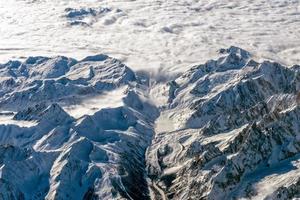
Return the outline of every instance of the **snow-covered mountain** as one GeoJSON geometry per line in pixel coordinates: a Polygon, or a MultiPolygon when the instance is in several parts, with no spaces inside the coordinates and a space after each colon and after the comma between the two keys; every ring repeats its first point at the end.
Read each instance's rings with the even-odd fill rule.
{"type": "Polygon", "coordinates": [[[102,54],[88,57],[81,60],[64,57],[30,57],[23,61],[10,61],[0,66],[0,199],[8,200],[19,199],[31,200],[52,199],[227,199],[285,199],[300,198],[300,70],[299,66],[286,67],[271,61],[256,62],[250,53],[235,46],[227,49],[220,49],[218,58],[193,67],[175,79],[168,82],[155,84],[147,74],[136,73],[120,61],[102,54]]]}
{"type": "Polygon", "coordinates": [[[235,47],[220,50],[221,56],[216,60],[210,60],[204,64],[195,66],[178,78],[170,82],[165,88],[165,93],[169,95],[168,106],[164,108],[158,121],[157,132],[147,155],[148,174],[155,181],[151,187],[156,191],[158,197],[163,195],[171,199],[283,199],[300,198],[300,164],[299,160],[300,152],[300,66],[295,66],[288,68],[276,63],[267,61],[260,63],[253,60],[249,52],[235,47]],[[166,128],[166,123],[171,125],[166,128]]]}
{"type": "Polygon", "coordinates": [[[0,191],[0,199],[10,200],[15,199],[99,199],[126,198],[130,199],[147,198],[148,194],[145,170],[145,152],[150,143],[154,133],[153,126],[154,120],[159,114],[157,108],[150,103],[146,95],[147,87],[139,82],[133,71],[119,61],[104,55],[96,55],[77,61],[71,58],[61,57],[50,58],[42,57],[28,58],[25,62],[11,61],[1,66],[1,89],[2,97],[0,101],[2,113],[1,117],[5,119],[0,126],[0,178],[1,182],[0,191]],[[106,108],[105,99],[109,101],[113,96],[115,103],[108,102],[106,108]],[[26,126],[19,123],[23,122],[26,126]]]}

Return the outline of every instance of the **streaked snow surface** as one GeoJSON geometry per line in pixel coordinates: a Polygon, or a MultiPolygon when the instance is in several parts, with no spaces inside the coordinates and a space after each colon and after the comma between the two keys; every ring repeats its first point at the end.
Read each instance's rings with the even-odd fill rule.
{"type": "Polygon", "coordinates": [[[64,55],[79,58],[97,53],[104,53],[120,59],[130,66],[135,69],[155,69],[162,68],[168,71],[181,71],[195,63],[200,63],[215,55],[215,49],[232,45],[239,46],[257,54],[260,58],[271,59],[289,65],[300,63],[300,28],[300,13],[299,0],[247,0],[243,1],[233,0],[140,0],[134,1],[126,0],[7,0],[0,2],[0,62],[31,55],[64,55]],[[100,14],[86,15],[80,20],[87,25],[70,25],[70,18],[65,17],[67,8],[79,9],[79,8],[100,10],[100,7],[109,10],[100,14]]]}

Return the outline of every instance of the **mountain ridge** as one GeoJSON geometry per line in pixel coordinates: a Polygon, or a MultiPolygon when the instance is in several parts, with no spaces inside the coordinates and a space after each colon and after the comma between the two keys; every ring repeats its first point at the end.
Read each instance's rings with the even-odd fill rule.
{"type": "Polygon", "coordinates": [[[153,84],[151,77],[145,77],[135,72],[118,60],[102,54],[88,57],[80,61],[62,56],[53,58],[39,57],[32,57],[23,62],[13,61],[0,65],[0,93],[5,94],[0,99],[0,110],[6,115],[1,115],[0,134],[0,182],[4,185],[0,189],[0,197],[4,199],[168,199],[283,199],[299,197],[299,178],[300,132],[300,111],[299,107],[300,71],[298,65],[288,68],[272,61],[256,62],[250,53],[240,48],[232,46],[227,49],[220,49],[218,58],[196,66],[174,79],[166,83],[153,84]],[[160,98],[165,100],[156,103],[160,98]]]}

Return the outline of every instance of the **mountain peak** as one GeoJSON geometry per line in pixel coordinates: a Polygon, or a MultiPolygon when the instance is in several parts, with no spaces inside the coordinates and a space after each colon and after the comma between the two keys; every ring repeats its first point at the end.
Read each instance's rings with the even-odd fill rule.
{"type": "Polygon", "coordinates": [[[150,199],[152,194],[152,199],[261,199],[287,193],[291,196],[296,197],[300,171],[299,159],[300,151],[299,119],[300,115],[299,100],[300,74],[297,66],[289,68],[271,61],[256,62],[249,52],[237,47],[220,50],[220,57],[195,66],[174,80],[153,86],[150,82],[139,81],[134,71],[118,60],[104,55],[91,56],[79,61],[64,57],[59,57],[47,59],[36,57],[16,67],[1,66],[0,75],[0,86],[5,97],[0,97],[1,109],[7,111],[1,117],[13,124],[0,124],[0,177],[0,193],[13,198],[45,199],[49,198],[74,199],[150,199]],[[33,121],[34,125],[23,127],[17,125],[26,121],[33,121]],[[30,75],[22,77],[21,68],[30,75]],[[50,70],[55,69],[56,75],[51,75],[50,70]],[[153,99],[163,96],[163,100],[153,99]],[[14,119],[9,119],[15,111],[14,119]],[[260,188],[268,188],[267,192],[260,188]]]}
{"type": "Polygon", "coordinates": [[[61,123],[74,120],[61,108],[61,106],[56,103],[53,103],[47,106],[44,102],[40,104],[36,104],[36,105],[32,107],[28,107],[27,109],[17,112],[14,116],[14,120],[22,120],[31,121],[46,122],[50,122],[52,121],[56,123],[61,123]]]}
{"type": "Polygon", "coordinates": [[[248,58],[251,57],[251,54],[247,51],[241,48],[234,46],[230,46],[230,47],[226,49],[222,48],[218,51],[221,54],[234,54],[244,58],[248,58]]]}
{"type": "Polygon", "coordinates": [[[80,61],[83,62],[88,62],[88,61],[90,62],[103,61],[109,58],[110,58],[110,57],[104,54],[96,54],[98,55],[90,56],[87,57],[80,61]]]}

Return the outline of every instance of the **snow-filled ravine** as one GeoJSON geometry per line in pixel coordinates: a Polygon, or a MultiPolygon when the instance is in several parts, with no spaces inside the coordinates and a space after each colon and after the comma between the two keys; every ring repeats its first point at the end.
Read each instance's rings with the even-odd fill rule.
{"type": "MultiPolygon", "coordinates": [[[[300,65],[294,65],[288,67],[275,62],[256,60],[252,53],[238,47],[232,46],[226,49],[219,49],[216,57],[209,58],[207,62],[199,63],[177,77],[165,75],[153,77],[152,73],[136,72],[119,60],[104,54],[98,54],[79,59],[64,56],[46,57],[41,56],[29,57],[24,60],[11,60],[0,65],[0,200],[39,200],[46,199],[77,200],[143,199],[205,199],[210,200],[233,199],[291,199],[300,197],[300,160],[300,65]]],[[[96,15],[101,15],[109,10],[90,11],[96,15]]]]}
{"type": "Polygon", "coordinates": [[[253,199],[257,200],[266,199],[300,199],[300,178],[299,174],[300,166],[300,65],[286,67],[277,63],[266,61],[256,62],[251,53],[237,47],[232,47],[228,49],[221,49],[218,59],[194,66],[180,76],[164,85],[154,88],[154,91],[160,91],[165,98],[160,98],[157,102],[161,112],[156,121],[155,135],[146,155],[149,189],[151,199],[203,199],[212,200],[235,199],[253,199]]]}
{"type": "Polygon", "coordinates": [[[260,59],[271,59],[286,65],[298,64],[300,60],[300,28],[300,7],[299,0],[197,0],[59,0],[6,0],[0,2],[0,60],[4,62],[14,58],[20,58],[39,55],[45,56],[64,55],[81,59],[88,55],[104,53],[119,59],[134,69],[144,69],[158,71],[183,72],[196,63],[203,62],[216,55],[216,49],[234,45],[248,49],[260,59]]]}

